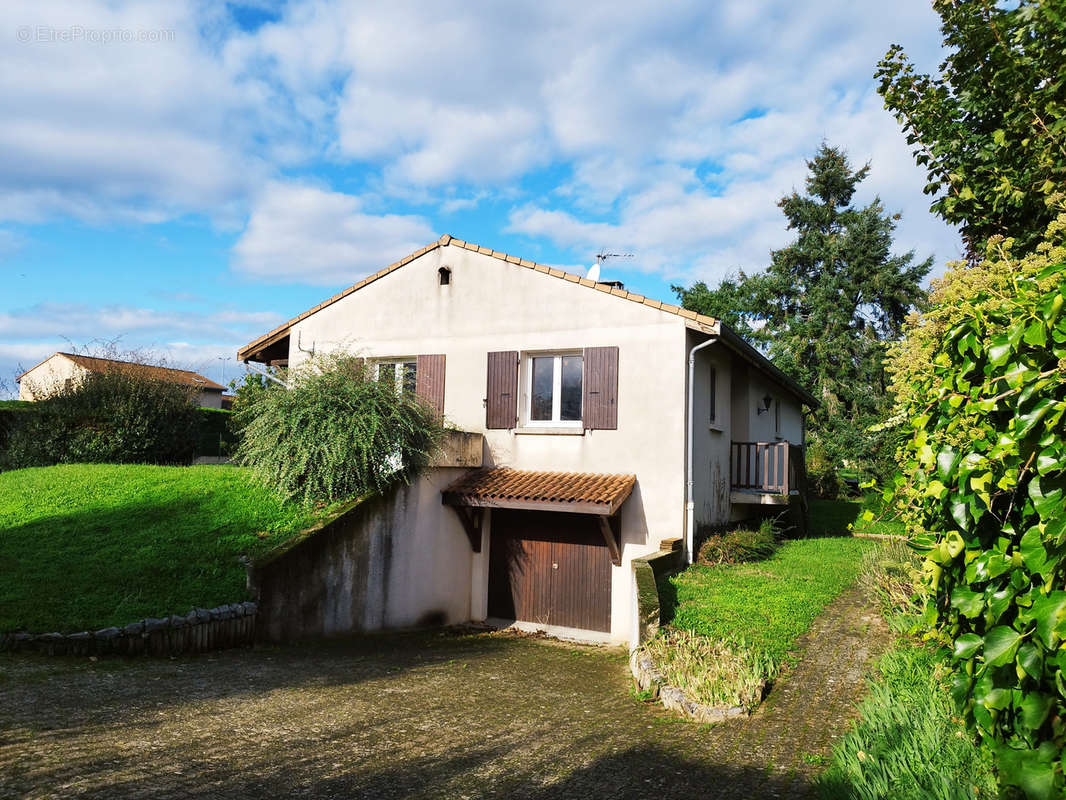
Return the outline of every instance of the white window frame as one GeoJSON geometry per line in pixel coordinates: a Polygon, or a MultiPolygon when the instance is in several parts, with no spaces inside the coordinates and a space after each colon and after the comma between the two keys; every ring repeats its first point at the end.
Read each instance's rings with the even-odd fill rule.
{"type": "Polygon", "coordinates": [[[403,379],[402,370],[405,365],[410,364],[414,364],[416,384],[417,386],[417,357],[391,357],[389,358],[376,359],[373,361],[374,371],[374,377],[376,381],[380,381],[380,367],[384,365],[393,365],[396,371],[394,374],[398,374],[399,379],[394,382],[394,388],[398,396],[403,394],[403,379]]]}
{"type": "Polygon", "coordinates": [[[583,350],[575,350],[536,352],[525,353],[523,357],[524,372],[523,425],[527,427],[540,428],[571,428],[582,430],[584,422],[584,373],[583,350]],[[576,420],[561,420],[561,371],[562,358],[576,356],[582,358],[582,405],[580,418],[576,420]],[[553,357],[552,420],[532,420],[532,404],[533,358],[553,357]]]}

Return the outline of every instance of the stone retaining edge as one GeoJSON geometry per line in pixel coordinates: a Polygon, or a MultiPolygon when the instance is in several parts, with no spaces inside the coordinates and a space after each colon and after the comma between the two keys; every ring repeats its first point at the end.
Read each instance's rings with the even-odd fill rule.
{"type": "Polygon", "coordinates": [[[692,700],[680,688],[668,685],[664,677],[650,656],[638,648],[632,652],[629,661],[630,669],[639,690],[651,693],[652,699],[656,699],[667,709],[701,723],[715,724],[733,718],[750,715],[747,709],[741,706],[707,706],[692,700]]]}
{"type": "Polygon", "coordinates": [[[68,634],[52,633],[34,634],[26,632],[0,633],[0,652],[28,651],[51,655],[142,655],[164,656],[211,651],[253,644],[255,637],[255,623],[258,606],[255,602],[247,601],[209,609],[197,608],[183,616],[177,615],[161,618],[147,618],[121,627],[107,627],[94,632],[84,631],[68,634]]]}

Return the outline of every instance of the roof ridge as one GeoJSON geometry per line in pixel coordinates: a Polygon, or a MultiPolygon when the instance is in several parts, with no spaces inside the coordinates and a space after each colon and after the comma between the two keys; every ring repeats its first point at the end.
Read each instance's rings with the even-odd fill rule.
{"type": "Polygon", "coordinates": [[[242,359],[252,349],[262,345],[304,319],[425,254],[439,247],[452,245],[557,278],[678,316],[697,324],[714,327],[719,323],[715,318],[641,295],[594,281],[582,276],[505,253],[454,237],[449,234],[442,234],[438,240],[379,270],[254,340],[238,351],[238,359],[242,359]]]}
{"type": "Polygon", "coordinates": [[[149,364],[133,361],[61,351],[57,351],[26,370],[16,378],[16,382],[20,382],[23,377],[51,359],[58,355],[66,357],[86,370],[92,367],[83,362],[99,362],[145,368],[151,370],[157,370],[169,373],[180,373],[184,375],[191,376],[199,380],[191,380],[189,385],[198,385],[203,384],[205,388],[218,389],[223,391],[227,388],[215,382],[206,376],[193,370],[149,364]]]}

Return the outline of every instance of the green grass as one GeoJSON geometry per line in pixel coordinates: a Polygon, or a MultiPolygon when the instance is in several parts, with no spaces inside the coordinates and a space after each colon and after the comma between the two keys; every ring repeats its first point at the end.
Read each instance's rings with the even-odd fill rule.
{"type": "Polygon", "coordinates": [[[147,616],[159,616],[246,599],[245,570],[238,560],[241,555],[255,557],[280,544],[314,521],[313,513],[301,506],[283,504],[271,493],[253,483],[246,470],[226,466],[170,467],[132,465],[64,465],[0,472],[0,631],[66,632],[125,624],[147,616]]]}
{"type": "Polygon", "coordinates": [[[903,524],[882,513],[880,495],[871,494],[862,500],[825,500],[811,499],[810,504],[810,515],[811,519],[810,536],[846,536],[851,533],[850,524],[856,532],[885,535],[901,535],[905,533],[903,524]],[[866,523],[862,518],[863,512],[869,508],[877,517],[872,521],[866,523]]]}
{"type": "Polygon", "coordinates": [[[735,565],[695,566],[678,575],[666,579],[660,587],[668,622],[675,628],[730,642],[743,641],[747,646],[757,648],[778,664],[784,660],[798,636],[802,635],[824,608],[855,580],[861,569],[863,551],[872,545],[866,540],[839,537],[786,541],[771,557],[763,561],[735,565]]]}
{"type": "Polygon", "coordinates": [[[816,784],[820,795],[827,800],[960,800],[997,797],[991,754],[978,748],[955,713],[946,682],[946,652],[904,638],[880,660],[878,676],[872,681],[870,697],[860,706],[860,720],[835,749],[831,766],[816,784]]]}

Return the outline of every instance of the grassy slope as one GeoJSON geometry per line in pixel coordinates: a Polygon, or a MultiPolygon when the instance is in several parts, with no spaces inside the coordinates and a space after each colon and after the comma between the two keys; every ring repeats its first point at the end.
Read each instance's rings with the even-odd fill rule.
{"type": "Polygon", "coordinates": [[[277,545],[313,521],[306,508],[281,504],[271,493],[253,484],[245,471],[232,467],[165,467],[130,465],[66,465],[0,473],[0,631],[26,629],[36,632],[90,629],[245,599],[245,571],[238,561],[240,554],[255,556],[277,545]]]}
{"type": "Polygon", "coordinates": [[[778,662],[788,653],[797,637],[804,633],[823,608],[855,580],[862,566],[862,553],[872,543],[854,538],[818,538],[785,542],[767,561],[710,567],[696,566],[668,579],[661,588],[669,616],[673,605],[671,626],[712,637],[735,641],[739,639],[770,654],[778,662]]]}

